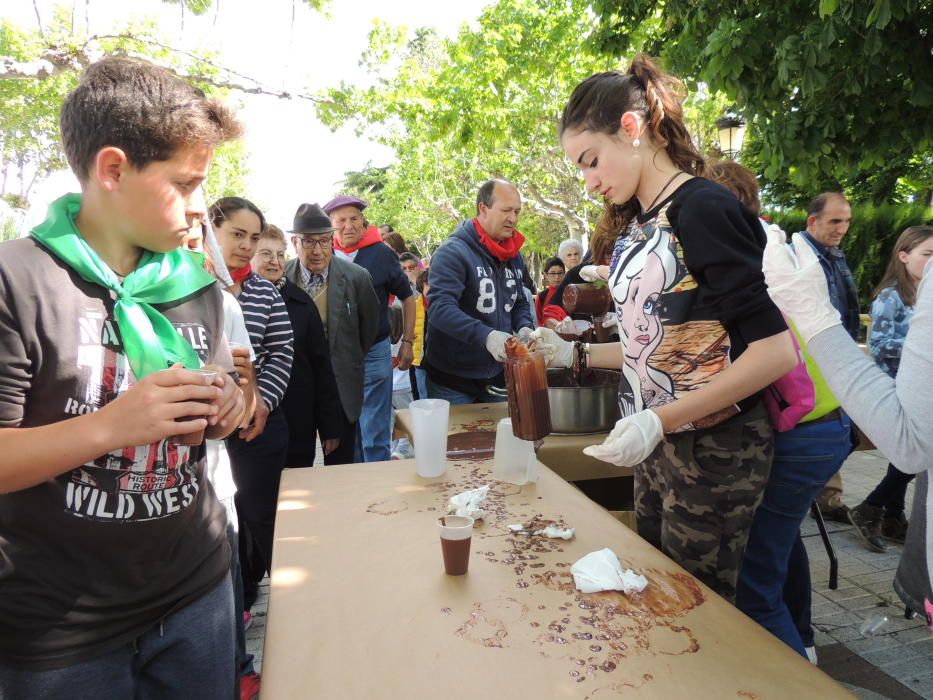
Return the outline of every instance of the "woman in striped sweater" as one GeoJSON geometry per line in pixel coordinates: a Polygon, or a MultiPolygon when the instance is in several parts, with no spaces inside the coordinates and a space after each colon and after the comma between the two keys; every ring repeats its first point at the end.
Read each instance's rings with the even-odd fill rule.
{"type": "Polygon", "coordinates": [[[226,441],[237,491],[235,502],[239,520],[240,559],[244,590],[245,614],[257,598],[259,582],[271,566],[275,512],[281,470],[285,465],[289,438],[286,420],[279,406],[289,381],[293,357],[293,333],[285,305],[276,288],[251,270],[250,263],[265,225],[263,214],[253,203],[237,196],[218,199],[210,208],[209,213],[225,262],[234,282],[230,289],[241,306],[255,356],[256,387],[258,393],[253,423],[226,441]]]}

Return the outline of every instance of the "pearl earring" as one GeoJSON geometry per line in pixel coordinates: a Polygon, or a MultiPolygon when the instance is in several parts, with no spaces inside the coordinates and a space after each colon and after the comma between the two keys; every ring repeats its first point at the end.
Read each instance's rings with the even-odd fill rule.
{"type": "Polygon", "coordinates": [[[638,147],[640,146],[640,140],[641,139],[637,138],[633,140],[632,145],[637,148],[638,147]]]}

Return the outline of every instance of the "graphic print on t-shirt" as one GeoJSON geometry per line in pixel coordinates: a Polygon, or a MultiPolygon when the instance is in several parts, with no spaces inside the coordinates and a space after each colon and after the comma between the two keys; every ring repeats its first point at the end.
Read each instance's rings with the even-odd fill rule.
{"type": "MultiPolygon", "coordinates": [[[[620,237],[615,248],[610,269],[609,286],[615,304],[624,359],[619,399],[623,416],[670,403],[684,393],[701,387],[729,364],[730,338],[718,319],[699,317],[694,306],[698,293],[697,282],[684,264],[682,248],[666,219],[666,208],[645,224],[632,223],[626,235],[620,237]]],[[[737,408],[730,407],[680,428],[686,430],[714,425],[737,413],[737,408]]]]}
{"type": "MultiPolygon", "coordinates": [[[[494,270],[481,264],[475,267],[477,278],[477,292],[476,310],[480,313],[487,315],[495,315],[498,307],[496,292],[496,276],[494,270]]],[[[517,300],[520,282],[511,268],[506,267],[502,270],[504,274],[505,286],[509,298],[502,307],[505,313],[510,313],[517,300]]]]}
{"type": "MultiPolygon", "coordinates": [[[[201,449],[177,445],[168,439],[149,445],[129,447],[106,454],[72,471],[65,490],[65,511],[75,516],[100,521],[140,521],[169,516],[188,506],[201,488],[194,470],[201,449]]],[[[98,410],[128,389],[135,379],[123,350],[118,326],[112,318],[106,318],[97,310],[87,310],[79,318],[79,346],[77,350],[78,373],[81,378],[80,395],[66,398],[65,414],[76,415],[98,410]]],[[[208,356],[207,330],[198,323],[174,324],[179,333],[189,340],[203,362],[208,356]]]]}

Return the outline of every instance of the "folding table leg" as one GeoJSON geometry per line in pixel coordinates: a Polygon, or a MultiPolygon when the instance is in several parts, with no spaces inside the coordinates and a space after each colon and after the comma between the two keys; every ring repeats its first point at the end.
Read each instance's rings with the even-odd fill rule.
{"type": "Polygon", "coordinates": [[[825,548],[830,562],[829,587],[832,591],[838,589],[838,560],[829,536],[818,504],[815,501],[811,506],[811,513],[816,522],[825,548]]]}

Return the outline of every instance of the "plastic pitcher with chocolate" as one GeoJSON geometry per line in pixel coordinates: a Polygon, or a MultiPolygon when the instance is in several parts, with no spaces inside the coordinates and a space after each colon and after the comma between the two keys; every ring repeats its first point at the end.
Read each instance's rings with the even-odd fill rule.
{"type": "Polygon", "coordinates": [[[587,314],[595,316],[603,315],[609,311],[611,306],[611,297],[607,284],[603,283],[591,283],[567,284],[563,294],[563,304],[566,311],[571,314],[587,314]]]}
{"type": "Polygon", "coordinates": [[[551,432],[550,406],[548,397],[546,363],[544,354],[534,349],[533,343],[529,344],[522,339],[513,337],[506,341],[506,359],[503,364],[508,396],[509,413],[514,436],[529,441],[542,439],[551,432]]]}

